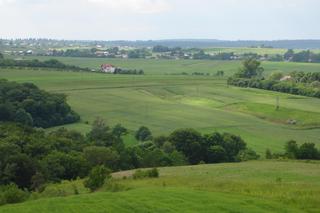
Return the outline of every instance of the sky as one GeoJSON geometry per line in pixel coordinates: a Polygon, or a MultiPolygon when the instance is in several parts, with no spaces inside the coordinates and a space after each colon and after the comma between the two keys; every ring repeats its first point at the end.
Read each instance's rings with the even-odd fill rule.
{"type": "Polygon", "coordinates": [[[142,40],[173,39],[211,39],[234,40],[267,40],[290,39],[320,39],[320,0],[0,0],[0,38],[43,38],[89,40],[142,40]]]}

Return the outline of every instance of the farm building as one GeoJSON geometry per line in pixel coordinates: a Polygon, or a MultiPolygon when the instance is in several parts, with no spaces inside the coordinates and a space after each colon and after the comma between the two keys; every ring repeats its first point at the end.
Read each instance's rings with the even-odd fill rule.
{"type": "Polygon", "coordinates": [[[107,73],[114,73],[116,69],[116,67],[110,64],[102,64],[101,67],[101,71],[107,73]]]}
{"type": "Polygon", "coordinates": [[[288,75],[289,76],[285,76],[280,79],[280,81],[288,81],[292,79],[292,77],[288,75]]]}

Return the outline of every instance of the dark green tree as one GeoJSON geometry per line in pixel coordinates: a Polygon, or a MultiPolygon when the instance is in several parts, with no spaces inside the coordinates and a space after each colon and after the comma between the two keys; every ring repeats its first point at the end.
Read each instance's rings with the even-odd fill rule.
{"type": "Polygon", "coordinates": [[[227,157],[225,149],[221,146],[217,145],[213,145],[215,146],[211,146],[208,150],[207,156],[208,163],[216,163],[223,162],[227,160],[227,157]]]}
{"type": "Polygon", "coordinates": [[[250,58],[242,62],[242,66],[238,72],[236,73],[236,77],[241,78],[250,78],[262,76],[264,69],[265,68],[261,67],[261,62],[260,62],[253,58],[250,58]]]}
{"type": "Polygon", "coordinates": [[[88,177],[84,182],[84,185],[85,187],[90,189],[92,193],[94,191],[95,191],[104,185],[106,178],[109,178],[110,176],[111,170],[108,169],[103,166],[95,166],[91,171],[88,177]]]}
{"type": "Polygon", "coordinates": [[[127,134],[128,132],[128,130],[120,124],[118,124],[114,126],[112,130],[112,134],[117,137],[120,138],[122,136],[127,134]]]}
{"type": "Polygon", "coordinates": [[[150,129],[144,126],[142,126],[136,131],[135,136],[135,138],[139,141],[147,141],[152,139],[152,134],[150,130],[148,130],[150,129]]]}
{"type": "Polygon", "coordinates": [[[24,125],[31,126],[33,126],[33,120],[31,114],[27,112],[23,109],[19,108],[21,109],[18,109],[15,115],[15,121],[24,125]]]}
{"type": "Polygon", "coordinates": [[[299,148],[296,142],[297,141],[290,140],[292,141],[288,141],[285,146],[285,149],[286,153],[285,153],[287,157],[293,159],[297,158],[299,150],[299,148]]]}
{"type": "Polygon", "coordinates": [[[301,145],[299,149],[298,156],[299,159],[319,159],[319,152],[315,146],[315,144],[313,143],[305,143],[301,145]]]}
{"type": "Polygon", "coordinates": [[[107,167],[112,169],[116,169],[118,168],[119,160],[120,157],[118,153],[110,148],[108,147],[90,146],[85,148],[84,149],[84,155],[86,160],[90,165],[92,167],[96,166],[103,165],[107,167]]]}
{"type": "Polygon", "coordinates": [[[191,129],[181,129],[173,132],[169,137],[169,141],[175,146],[177,150],[182,152],[188,159],[188,161],[192,164],[197,164],[202,160],[204,159],[205,154],[201,144],[202,142],[202,137],[200,133],[195,130],[191,129]]]}

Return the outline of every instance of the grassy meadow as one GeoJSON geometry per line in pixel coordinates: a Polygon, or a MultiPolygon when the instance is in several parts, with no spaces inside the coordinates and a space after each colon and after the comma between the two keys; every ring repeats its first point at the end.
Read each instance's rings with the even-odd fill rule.
{"type": "Polygon", "coordinates": [[[85,190],[81,180],[70,182],[66,181],[61,184],[51,185],[42,193],[41,198],[34,195],[34,200],[19,204],[0,206],[0,213],[58,212],[62,213],[67,212],[152,212],[252,212],[286,212],[290,213],[297,212],[318,212],[320,205],[319,201],[320,191],[319,179],[320,175],[320,166],[319,162],[273,161],[251,161],[253,162],[236,163],[160,168],[160,177],[155,179],[145,179],[135,180],[131,178],[132,171],[113,173],[113,179],[105,184],[99,191],[92,194],[85,190]],[[74,195],[74,188],[78,189],[79,195],[74,195]]]}
{"type": "MultiPolygon", "coordinates": [[[[53,57],[67,64],[80,66],[81,67],[86,67],[94,69],[100,69],[100,65],[104,63],[109,63],[119,67],[131,69],[143,69],[147,75],[181,74],[183,72],[190,74],[194,72],[198,72],[214,74],[219,70],[223,70],[226,76],[230,76],[236,72],[241,65],[241,61],[227,61],[205,60],[157,60],[135,59],[117,59],[95,58],[88,58],[66,57],[53,57]]],[[[320,63],[303,63],[281,62],[271,62],[267,61],[262,63],[265,70],[265,75],[268,75],[276,71],[280,71],[285,73],[295,71],[316,72],[320,71],[320,63]]],[[[31,57],[24,57],[28,59],[33,59],[46,60],[52,57],[45,57],[47,56],[39,57],[31,57]]]]}
{"type": "MultiPolygon", "coordinates": [[[[141,68],[145,70],[146,75],[142,76],[130,75],[110,75],[97,73],[79,72],[67,72],[39,69],[41,70],[19,69],[0,69],[0,77],[19,82],[33,82],[41,88],[52,92],[65,93],[72,108],[81,115],[82,122],[65,126],[85,133],[90,130],[90,125],[96,117],[100,116],[106,120],[108,124],[113,125],[120,123],[134,132],[141,125],[148,126],[155,135],[167,134],[178,128],[194,128],[204,133],[209,133],[214,131],[229,132],[239,135],[245,139],[249,146],[261,154],[268,148],[275,152],[282,151],[285,142],[292,139],[300,143],[313,142],[320,146],[320,99],[292,95],[254,89],[231,87],[227,86],[225,78],[218,78],[213,76],[169,75],[170,74],[185,72],[208,72],[213,73],[217,70],[225,70],[226,74],[230,75],[239,69],[240,62],[204,61],[146,60],[124,60],[116,59],[112,60],[80,58],[57,58],[64,62],[81,66],[88,66],[93,68],[104,62],[124,67],[141,68]],[[278,96],[280,101],[280,109],[276,111],[276,100],[278,96]],[[292,126],[288,124],[288,120],[295,120],[297,124],[292,126]]],[[[281,63],[263,62],[267,74],[275,70],[280,70],[287,72],[294,70],[313,71],[320,70],[320,64],[281,63]]],[[[133,144],[137,142],[130,135],[126,137],[126,144],[133,144]]]]}

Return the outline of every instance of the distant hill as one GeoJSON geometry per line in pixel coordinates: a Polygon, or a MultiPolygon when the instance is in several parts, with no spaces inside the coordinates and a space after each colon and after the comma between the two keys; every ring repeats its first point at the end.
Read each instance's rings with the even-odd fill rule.
{"type": "Polygon", "coordinates": [[[148,47],[152,46],[161,45],[171,47],[177,47],[177,46],[185,48],[194,48],[217,47],[242,47],[261,46],[277,48],[294,49],[320,49],[320,40],[278,40],[270,41],[246,40],[230,41],[226,40],[206,39],[175,39],[171,40],[169,39],[167,40],[151,40],[145,41],[141,40],[133,41],[106,41],[106,43],[112,46],[116,45],[117,46],[129,46],[148,47]]]}

